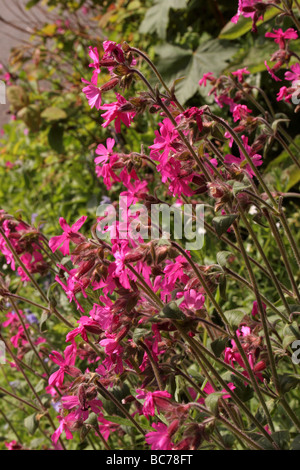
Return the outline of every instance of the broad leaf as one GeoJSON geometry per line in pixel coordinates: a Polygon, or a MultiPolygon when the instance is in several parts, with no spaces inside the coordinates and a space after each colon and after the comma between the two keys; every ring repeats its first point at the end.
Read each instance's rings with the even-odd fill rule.
{"type": "MultiPolygon", "coordinates": [[[[226,24],[226,25],[221,32],[219,36],[222,39],[233,40],[239,38],[248,32],[252,30],[252,20],[244,17],[240,17],[237,23],[230,22],[226,24]]],[[[278,9],[273,7],[267,10],[264,16],[264,20],[257,21],[258,26],[269,20],[278,14],[278,9]]]]}
{"type": "Polygon", "coordinates": [[[184,9],[187,5],[187,0],[156,0],[155,4],[150,8],[148,9],[144,19],[140,25],[139,32],[144,34],[156,32],[161,39],[166,39],[167,28],[169,23],[169,12],[171,8],[175,10],[184,9]]]}
{"type": "Polygon", "coordinates": [[[189,50],[176,46],[167,43],[155,49],[159,57],[157,64],[158,69],[169,82],[185,77],[185,79],[178,82],[175,91],[176,95],[181,102],[185,102],[193,96],[197,91],[206,96],[207,90],[199,87],[199,81],[202,77],[204,73],[211,72],[218,76],[228,65],[228,61],[236,51],[236,47],[223,41],[217,40],[210,40],[200,45],[196,51],[189,50]]]}
{"type": "Polygon", "coordinates": [[[215,217],[212,221],[212,223],[219,237],[223,235],[230,227],[239,215],[233,214],[231,215],[227,215],[215,217]]]}

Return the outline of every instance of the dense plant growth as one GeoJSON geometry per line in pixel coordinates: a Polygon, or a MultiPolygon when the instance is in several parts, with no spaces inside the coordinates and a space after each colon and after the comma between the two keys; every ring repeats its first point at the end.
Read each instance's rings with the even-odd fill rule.
{"type": "Polygon", "coordinates": [[[300,444],[299,364],[299,226],[298,185],[300,174],[297,116],[300,102],[299,23],[299,2],[240,0],[238,12],[226,2],[211,2],[205,17],[195,15],[199,2],[165,1],[162,13],[160,2],[94,2],[47,2],[70,9],[69,17],[35,31],[33,64],[24,48],[15,54],[5,77],[14,120],[4,127],[1,177],[0,246],[2,264],[0,270],[1,343],[7,354],[0,381],[3,446],[10,449],[131,449],[176,450],[223,449],[298,449],[300,444]],[[81,16],[90,15],[103,26],[103,33],[87,28],[81,16]],[[164,211],[161,224],[152,216],[159,207],[164,211]],[[184,11],[180,22],[175,10],[184,11]],[[29,435],[17,424],[22,420],[29,435]]]}

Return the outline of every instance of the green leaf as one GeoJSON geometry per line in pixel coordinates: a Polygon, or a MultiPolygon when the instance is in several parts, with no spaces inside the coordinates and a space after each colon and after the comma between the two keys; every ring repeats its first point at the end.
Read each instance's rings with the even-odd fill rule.
{"type": "Polygon", "coordinates": [[[297,436],[296,436],[292,443],[291,448],[291,450],[300,450],[300,434],[297,436]]]}
{"type": "MultiPolygon", "coordinates": [[[[230,22],[226,24],[226,25],[222,30],[219,36],[220,39],[234,40],[239,38],[248,32],[252,30],[252,20],[244,17],[240,17],[237,23],[230,22]]],[[[275,16],[278,15],[278,9],[273,7],[266,11],[264,16],[264,20],[257,21],[257,25],[259,26],[265,22],[268,21],[275,16]]]]}
{"type": "Polygon", "coordinates": [[[220,216],[213,218],[212,223],[219,237],[223,235],[230,227],[237,218],[239,216],[236,214],[232,214],[230,215],[226,215],[220,216]]]}
{"type": "Polygon", "coordinates": [[[224,312],[224,314],[227,320],[229,325],[235,330],[237,329],[247,314],[245,310],[241,309],[235,309],[233,310],[232,310],[224,312]]]}
{"type": "Polygon", "coordinates": [[[24,107],[17,112],[17,118],[23,120],[24,122],[32,132],[35,132],[39,130],[40,122],[40,115],[39,108],[35,105],[30,105],[25,107],[24,107]]]}
{"type": "Polygon", "coordinates": [[[247,189],[251,188],[251,184],[246,184],[243,182],[241,182],[235,181],[233,185],[233,191],[232,191],[234,195],[235,196],[241,192],[242,192],[246,189],[247,189]]]}
{"type": "MultiPolygon", "coordinates": [[[[105,415],[104,417],[106,420],[111,422],[114,423],[125,426],[135,427],[135,425],[128,419],[117,416],[105,415]]],[[[143,428],[153,431],[153,428],[148,424],[143,423],[143,428]]]]}
{"type": "Polygon", "coordinates": [[[285,192],[287,192],[292,188],[297,185],[300,181],[300,169],[295,165],[293,165],[288,168],[288,169],[284,171],[284,175],[286,180],[286,183],[284,187],[285,192]]]}
{"type": "Polygon", "coordinates": [[[139,28],[139,32],[145,34],[149,33],[153,34],[155,31],[160,39],[166,39],[167,28],[169,23],[169,12],[171,8],[175,10],[184,9],[187,5],[187,0],[164,0],[163,2],[160,0],[156,0],[153,6],[147,10],[145,17],[141,24],[139,28]]]}
{"type": "Polygon", "coordinates": [[[63,139],[63,135],[64,131],[63,127],[59,126],[58,124],[54,124],[51,128],[48,134],[48,141],[51,148],[60,154],[64,152],[63,139]]]}
{"type": "Polygon", "coordinates": [[[205,400],[205,404],[208,409],[216,416],[218,415],[218,411],[219,399],[222,397],[223,393],[221,392],[216,392],[209,394],[205,400]]]}
{"type": "Polygon", "coordinates": [[[24,355],[25,363],[29,366],[31,367],[33,364],[33,363],[35,356],[35,352],[32,350],[29,351],[24,355]]]}
{"type": "Polygon", "coordinates": [[[173,301],[169,303],[160,311],[159,316],[165,318],[180,320],[184,320],[186,318],[184,314],[180,309],[175,301],[173,301]]]}
{"type": "Polygon", "coordinates": [[[232,253],[228,251],[222,251],[217,253],[217,263],[222,267],[226,266],[228,258],[233,255],[232,254],[232,253]]]}
{"type": "Polygon", "coordinates": [[[218,289],[219,287],[219,292],[221,299],[226,300],[227,300],[227,279],[225,274],[223,274],[219,277],[219,281],[218,289]]]}
{"type": "Polygon", "coordinates": [[[233,374],[229,372],[228,372],[224,374],[223,379],[227,381],[225,382],[232,383],[233,383],[236,388],[234,389],[234,393],[239,397],[241,401],[246,402],[253,398],[254,394],[253,388],[249,385],[245,385],[244,382],[233,374]]]}
{"type": "Polygon", "coordinates": [[[23,87],[19,86],[9,86],[7,89],[7,97],[9,102],[13,108],[17,111],[26,106],[29,104],[29,100],[26,92],[23,87]]]}
{"type": "Polygon", "coordinates": [[[287,450],[289,449],[290,437],[290,433],[286,430],[280,430],[282,431],[277,431],[273,433],[272,432],[272,437],[275,441],[280,449],[281,450],[287,450]]]}
{"type": "Polygon", "coordinates": [[[282,345],[285,350],[289,345],[295,341],[300,339],[300,333],[298,323],[294,322],[291,324],[286,325],[283,329],[283,341],[282,345]]]}
{"type": "Polygon", "coordinates": [[[41,332],[43,332],[47,331],[47,325],[46,323],[49,317],[50,316],[48,312],[44,311],[43,310],[39,324],[40,333],[41,332]]]}
{"type": "Polygon", "coordinates": [[[58,121],[67,118],[67,114],[66,113],[63,109],[55,107],[48,107],[41,113],[41,117],[47,121],[48,122],[58,121]]]}
{"type": "Polygon", "coordinates": [[[287,393],[291,390],[299,386],[300,380],[300,376],[296,375],[286,374],[282,374],[284,375],[279,375],[278,380],[279,378],[279,384],[280,390],[283,394],[287,393]]]}
{"type": "Polygon", "coordinates": [[[38,422],[36,418],[36,413],[33,414],[29,416],[24,419],[24,425],[28,431],[30,435],[33,435],[38,427],[38,422]]]}
{"type": "Polygon", "coordinates": [[[36,392],[39,393],[43,391],[44,391],[45,387],[45,382],[42,378],[37,384],[35,387],[34,386],[36,392]]]}
{"type": "Polygon", "coordinates": [[[211,72],[218,76],[228,65],[228,62],[236,51],[236,47],[223,41],[217,39],[213,39],[201,44],[196,51],[186,49],[166,43],[161,46],[156,47],[155,50],[159,57],[157,64],[158,69],[166,79],[171,82],[179,78],[186,77],[178,83],[175,91],[179,101],[185,102],[193,96],[197,91],[206,96],[207,90],[199,87],[199,81],[202,77],[204,73],[211,72]]]}
{"type": "MultiPolygon", "coordinates": [[[[121,403],[123,399],[129,395],[130,395],[130,390],[127,384],[125,383],[124,383],[120,386],[114,386],[111,392],[117,400],[121,403]]],[[[123,416],[122,412],[119,409],[110,399],[103,396],[102,395],[101,400],[103,404],[103,407],[106,412],[111,415],[114,414],[119,416],[123,416]]],[[[129,410],[130,404],[125,404],[127,405],[122,405],[126,408],[125,409],[129,410]]]]}
{"type": "MultiPolygon", "coordinates": [[[[269,169],[274,168],[275,168],[279,165],[278,164],[285,160],[290,158],[289,154],[285,149],[281,154],[269,163],[266,169],[266,171],[269,171],[269,169]]],[[[300,135],[297,135],[294,139],[294,141],[296,145],[300,145],[300,135]]],[[[291,143],[289,146],[289,148],[291,151],[295,151],[294,147],[291,143]]]]}
{"type": "Polygon", "coordinates": [[[136,328],[134,331],[133,336],[133,340],[136,345],[139,340],[140,339],[145,337],[149,332],[149,330],[144,328],[136,328]]]}
{"type": "Polygon", "coordinates": [[[88,424],[94,427],[97,427],[99,423],[98,422],[97,416],[96,413],[92,412],[89,415],[88,419],[83,423],[88,424]]]}
{"type": "Polygon", "coordinates": [[[228,342],[228,338],[226,337],[224,338],[219,338],[213,341],[210,345],[211,348],[214,354],[218,357],[220,357],[224,350],[228,342]]]}

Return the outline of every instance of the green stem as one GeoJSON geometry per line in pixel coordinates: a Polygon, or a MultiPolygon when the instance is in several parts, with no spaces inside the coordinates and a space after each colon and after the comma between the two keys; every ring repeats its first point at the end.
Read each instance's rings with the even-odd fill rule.
{"type": "Polygon", "coordinates": [[[0,386],[0,392],[4,393],[6,395],[10,396],[20,402],[39,412],[41,410],[33,404],[24,399],[19,397],[13,393],[0,386]]]}
{"type": "Polygon", "coordinates": [[[155,361],[149,349],[145,343],[141,340],[139,340],[138,343],[144,350],[146,353],[150,361],[156,380],[160,391],[164,391],[164,388],[162,380],[160,375],[159,370],[155,361]]]}
{"type": "Polygon", "coordinates": [[[97,388],[101,395],[110,400],[114,403],[124,416],[130,420],[142,435],[145,435],[145,432],[141,427],[135,420],[121,403],[115,398],[113,394],[108,391],[97,379],[95,382],[97,388]]]}
{"type": "MultiPolygon", "coordinates": [[[[211,372],[219,383],[226,391],[230,395],[232,399],[241,410],[243,410],[246,415],[253,423],[272,444],[277,448],[277,446],[270,435],[268,434],[264,428],[256,418],[239,398],[234,391],[231,390],[214,367],[212,365],[206,358],[205,355],[200,353],[200,349],[198,349],[202,359],[206,366],[211,372]]],[[[173,321],[174,324],[181,333],[182,335],[191,346],[196,344],[195,343],[192,338],[189,337],[181,326],[175,321],[173,321]]]]}
{"type": "Polygon", "coordinates": [[[276,241],[283,260],[291,285],[294,294],[300,303],[300,294],[296,283],[293,274],[286,251],[275,223],[272,216],[269,214],[267,210],[265,210],[264,213],[269,222],[273,235],[276,241]]]}
{"type": "Polygon", "coordinates": [[[4,419],[15,435],[17,439],[17,440],[20,444],[22,442],[20,437],[17,432],[14,426],[7,416],[6,415],[0,408],[0,413],[4,419]]]}
{"type": "MultiPolygon", "coordinates": [[[[16,261],[24,271],[35,287],[44,301],[48,304],[49,303],[47,297],[42,290],[32,275],[22,261],[8,238],[5,234],[2,228],[0,226],[0,233],[6,242],[16,261]]],[[[50,310],[64,323],[69,327],[73,329],[74,328],[72,324],[67,321],[56,309],[55,307],[51,306],[50,310]]]]}
{"type": "Polygon", "coordinates": [[[254,164],[251,158],[248,154],[242,141],[238,135],[224,119],[216,115],[211,112],[207,112],[203,113],[210,117],[220,124],[228,131],[242,152],[247,162],[255,174],[259,182],[273,204],[275,210],[277,205],[275,200],[271,192],[261,176],[257,168],[254,164]]]}
{"type": "MultiPolygon", "coordinates": [[[[289,316],[290,312],[291,314],[289,305],[286,300],[277,277],[274,272],[262,247],[258,240],[258,239],[248,220],[246,215],[244,214],[242,209],[240,209],[240,213],[241,217],[259,252],[267,268],[275,286],[284,305],[289,316]]],[[[284,316],[283,318],[288,322],[289,322],[289,318],[284,316]]]]}
{"type": "Polygon", "coordinates": [[[265,309],[264,309],[261,297],[251,265],[248,258],[246,250],[245,250],[239,229],[238,225],[235,221],[233,225],[239,246],[240,246],[244,260],[246,265],[253,289],[256,298],[264,332],[264,336],[268,353],[268,357],[272,373],[274,384],[277,391],[279,390],[279,383],[278,376],[271,343],[269,334],[268,325],[265,309]]]}

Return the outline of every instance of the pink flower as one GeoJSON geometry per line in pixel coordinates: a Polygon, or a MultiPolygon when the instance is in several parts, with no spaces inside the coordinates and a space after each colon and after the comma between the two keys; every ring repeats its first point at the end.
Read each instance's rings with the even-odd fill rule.
{"type": "Polygon", "coordinates": [[[263,18],[262,14],[263,10],[262,8],[265,4],[266,5],[263,1],[253,0],[239,0],[239,5],[237,14],[233,17],[231,21],[235,23],[237,23],[240,16],[242,16],[246,18],[252,18],[252,31],[256,33],[257,29],[256,24],[258,20],[263,18]],[[260,7],[259,9],[256,7],[260,7]]]}
{"type": "Polygon", "coordinates": [[[281,87],[280,90],[277,95],[277,101],[279,101],[286,100],[284,101],[289,102],[291,99],[292,98],[292,94],[287,87],[283,86],[285,87],[281,87]]]}
{"type": "Polygon", "coordinates": [[[52,351],[49,357],[55,364],[59,365],[59,369],[55,372],[49,377],[49,385],[55,385],[60,388],[63,384],[64,378],[65,373],[73,377],[80,376],[81,372],[78,368],[74,367],[75,362],[76,358],[76,350],[73,344],[68,346],[67,346],[64,352],[64,358],[60,353],[56,351],[52,351]]]}
{"type": "Polygon", "coordinates": [[[107,149],[102,143],[98,145],[95,153],[100,156],[95,158],[94,162],[97,164],[102,163],[100,164],[106,163],[110,156],[115,155],[112,151],[113,148],[115,144],[115,140],[111,138],[108,138],[106,142],[107,149]]]}
{"type": "Polygon", "coordinates": [[[93,399],[89,400],[84,398],[81,401],[78,396],[74,395],[75,396],[63,396],[61,400],[63,405],[63,408],[68,410],[76,408],[75,412],[77,420],[84,420],[88,419],[89,415],[89,410],[94,413],[98,415],[103,405],[101,401],[97,399],[93,399]]]}
{"type": "Polygon", "coordinates": [[[127,197],[127,203],[128,207],[133,204],[135,204],[138,200],[142,200],[147,195],[148,191],[147,185],[147,181],[140,181],[138,180],[127,184],[127,191],[120,193],[120,196],[125,197],[127,197]]]}
{"type": "Polygon", "coordinates": [[[252,113],[252,110],[250,109],[245,105],[237,104],[239,105],[235,105],[233,111],[233,116],[234,122],[238,122],[237,121],[242,119],[247,118],[248,113],[252,113]]]}
{"type": "MultiPolygon", "coordinates": [[[[82,82],[88,85],[82,89],[83,93],[85,93],[86,97],[91,108],[96,107],[97,110],[99,110],[101,106],[101,90],[96,85],[96,83],[89,82],[86,80],[82,78],[82,82]]],[[[92,80],[96,81],[97,79],[94,75],[93,76],[92,80]]]]}
{"type": "Polygon", "coordinates": [[[280,78],[275,75],[274,70],[275,70],[277,69],[273,67],[272,70],[269,66],[266,60],[265,62],[264,62],[267,69],[272,78],[276,81],[283,81],[280,78]]]}
{"type": "MultiPolygon", "coordinates": [[[[253,304],[252,312],[251,313],[253,317],[254,315],[254,317],[260,314],[259,313],[258,305],[257,301],[254,301],[253,304]]],[[[262,304],[265,311],[266,309],[266,303],[265,305],[262,301],[262,304]]]]}
{"type": "Polygon", "coordinates": [[[102,113],[102,118],[107,121],[101,127],[106,127],[113,121],[115,121],[115,128],[117,133],[121,133],[121,122],[123,122],[127,128],[129,127],[136,113],[134,110],[127,111],[122,109],[124,105],[128,103],[124,97],[117,93],[116,92],[117,101],[115,102],[106,104],[100,107],[101,110],[107,110],[103,115],[102,113]]]}
{"type": "Polygon", "coordinates": [[[154,140],[154,144],[149,147],[151,149],[155,151],[163,151],[160,158],[160,162],[164,165],[167,161],[170,151],[176,152],[176,148],[174,146],[175,141],[178,136],[178,132],[175,128],[173,123],[167,118],[161,123],[159,123],[160,129],[155,131],[156,138],[154,140]]]}
{"type": "Polygon", "coordinates": [[[211,72],[207,72],[209,73],[205,73],[202,78],[199,82],[199,86],[201,86],[203,85],[205,88],[207,84],[207,80],[211,81],[214,77],[213,78],[213,73],[211,72]]]}
{"type": "Polygon", "coordinates": [[[180,305],[180,307],[185,307],[183,308],[198,310],[202,308],[204,304],[205,300],[205,297],[200,293],[199,293],[194,289],[189,289],[191,290],[184,291],[184,300],[180,305]]]}
{"type": "Polygon", "coordinates": [[[89,54],[90,58],[94,61],[88,66],[94,68],[92,80],[92,83],[97,84],[97,78],[99,73],[100,73],[99,54],[97,49],[95,46],[94,48],[90,46],[89,49],[89,54]]]}
{"type": "MultiPolygon", "coordinates": [[[[236,157],[232,155],[229,154],[225,156],[224,160],[226,164],[234,164],[246,170],[252,179],[255,174],[249,164],[245,164],[245,157],[241,150],[240,151],[240,157],[236,157]]],[[[246,136],[242,136],[242,139],[246,150],[250,156],[254,165],[257,167],[262,165],[262,156],[258,154],[253,154],[251,147],[248,144],[248,139],[246,136]]]]}
{"type": "Polygon", "coordinates": [[[101,415],[97,418],[100,423],[101,423],[99,426],[99,430],[103,436],[106,441],[107,441],[111,433],[116,431],[119,427],[119,425],[111,422],[105,419],[103,415],[101,415]]]}
{"type": "Polygon", "coordinates": [[[274,29],[272,30],[275,32],[267,32],[264,37],[273,38],[274,38],[275,43],[279,44],[280,49],[285,49],[286,45],[286,41],[288,41],[293,40],[298,38],[298,34],[297,31],[292,28],[287,29],[285,32],[280,28],[278,30],[274,29]]]}
{"type": "Polygon", "coordinates": [[[106,59],[111,58],[115,59],[120,63],[124,63],[125,61],[124,54],[122,49],[120,45],[115,42],[106,40],[108,41],[103,41],[103,46],[105,53],[102,59],[106,59]]]}
{"type": "Polygon", "coordinates": [[[87,298],[87,293],[86,295],[85,290],[90,282],[89,278],[85,278],[79,280],[75,277],[77,273],[77,269],[73,269],[69,271],[62,265],[58,265],[59,268],[63,270],[69,274],[69,276],[67,280],[67,284],[64,284],[58,275],[55,278],[56,282],[58,282],[61,286],[65,292],[70,302],[73,301],[76,303],[78,311],[84,312],[84,310],[77,300],[75,295],[80,292],[81,292],[84,297],[87,298]]]}
{"type": "Polygon", "coordinates": [[[91,317],[99,324],[100,324],[103,330],[104,331],[108,332],[111,330],[113,323],[114,318],[114,314],[112,313],[112,309],[113,303],[110,299],[109,297],[100,297],[100,301],[104,303],[104,307],[97,304],[94,304],[93,308],[90,312],[91,317]]]}
{"type": "Polygon", "coordinates": [[[66,222],[64,218],[61,217],[59,220],[60,225],[63,230],[64,231],[62,235],[52,237],[49,242],[49,246],[53,253],[59,248],[63,255],[65,256],[69,254],[69,244],[71,239],[75,243],[80,243],[83,239],[82,235],[77,233],[87,219],[87,216],[82,216],[79,220],[70,227],[66,222]]]}
{"type": "Polygon", "coordinates": [[[167,426],[165,424],[161,423],[153,423],[152,426],[156,431],[147,433],[145,437],[147,443],[151,445],[151,450],[172,450],[173,448],[173,444],[171,440],[169,430],[167,426]]]}
{"type": "MultiPolygon", "coordinates": [[[[208,395],[209,395],[216,392],[216,391],[212,385],[211,385],[208,381],[203,389],[203,391],[208,395]]],[[[232,397],[231,396],[225,389],[222,389],[221,392],[223,394],[222,398],[224,399],[228,399],[232,397]]],[[[195,390],[191,388],[189,388],[189,393],[190,393],[193,400],[196,399],[197,394],[195,390]]],[[[229,383],[228,385],[229,389],[233,391],[236,388],[234,384],[233,383],[229,383]]],[[[197,401],[198,403],[203,404],[205,403],[205,399],[201,397],[197,401]]]]}
{"type": "Polygon", "coordinates": [[[22,450],[22,445],[18,444],[17,441],[13,440],[15,441],[5,442],[6,449],[7,448],[9,450],[22,450]]]}
{"type": "Polygon", "coordinates": [[[247,68],[241,68],[243,69],[239,69],[236,71],[232,72],[232,76],[233,75],[238,77],[238,81],[241,82],[242,82],[244,78],[243,76],[245,75],[249,75],[250,73],[247,68]]]}
{"type": "Polygon", "coordinates": [[[75,337],[79,335],[86,341],[88,341],[87,332],[98,335],[104,330],[100,327],[99,323],[95,321],[91,318],[86,316],[82,316],[77,322],[80,326],[69,332],[66,337],[66,342],[74,342],[75,337]]]}
{"type": "Polygon", "coordinates": [[[162,410],[168,409],[171,405],[168,399],[172,397],[171,394],[166,391],[162,391],[148,392],[137,388],[137,399],[145,399],[142,410],[145,417],[149,420],[149,416],[155,416],[155,406],[157,409],[158,413],[162,410]]]}
{"type": "Polygon", "coordinates": [[[57,418],[60,422],[60,424],[58,428],[53,434],[51,437],[52,442],[56,444],[59,438],[63,431],[65,432],[66,437],[67,441],[73,439],[73,436],[70,430],[70,423],[74,422],[74,416],[72,413],[65,417],[58,416],[57,418]]]}
{"type": "Polygon", "coordinates": [[[285,75],[285,79],[292,82],[300,80],[300,63],[298,63],[291,66],[291,71],[286,72],[285,75]]]}

